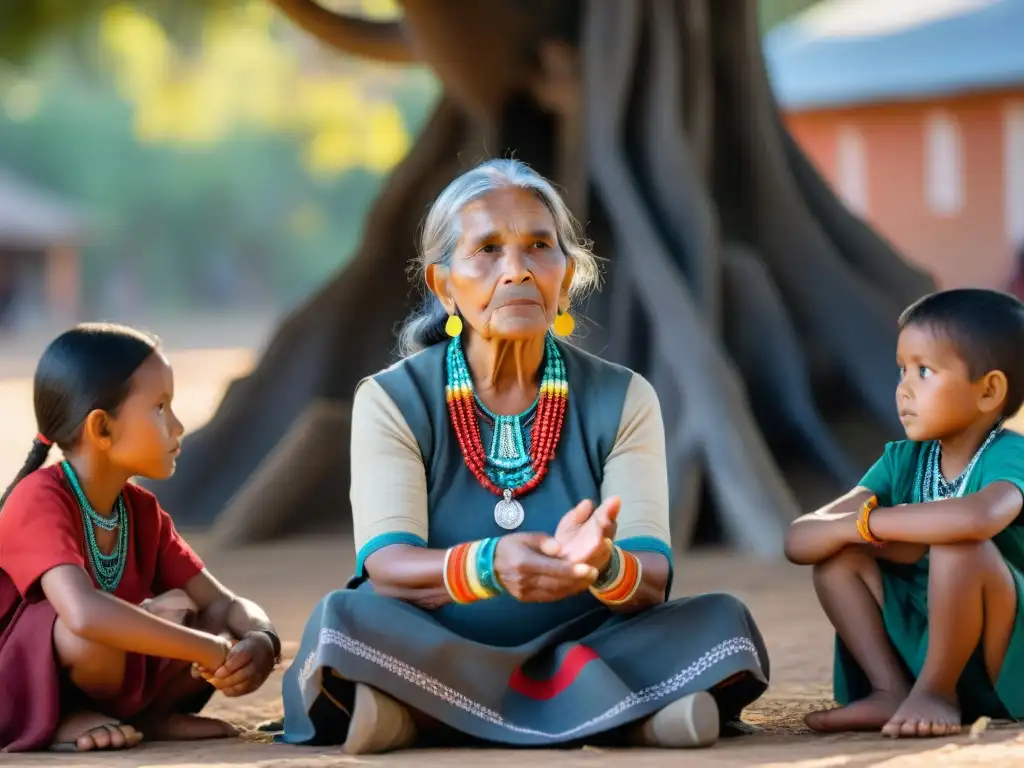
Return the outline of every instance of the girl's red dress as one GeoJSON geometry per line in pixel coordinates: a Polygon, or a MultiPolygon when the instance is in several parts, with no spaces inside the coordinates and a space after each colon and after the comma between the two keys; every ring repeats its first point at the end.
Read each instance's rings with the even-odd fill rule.
{"type": "MultiPolygon", "coordinates": [[[[0,512],[0,751],[11,752],[43,748],[50,744],[61,717],[61,692],[67,685],[54,652],[53,635],[56,613],[41,591],[40,579],[48,570],[61,565],[79,566],[92,575],[88,560],[81,512],[59,465],[37,470],[18,484],[0,512]]],[[[204,568],[202,561],[177,533],[170,518],[150,493],[130,483],[124,492],[130,523],[127,563],[115,596],[136,605],[167,590],[182,588],[204,568]]],[[[138,714],[150,703],[171,672],[181,667],[163,659],[128,653],[123,686],[117,698],[98,706],[105,714],[124,719],[138,714]]]]}

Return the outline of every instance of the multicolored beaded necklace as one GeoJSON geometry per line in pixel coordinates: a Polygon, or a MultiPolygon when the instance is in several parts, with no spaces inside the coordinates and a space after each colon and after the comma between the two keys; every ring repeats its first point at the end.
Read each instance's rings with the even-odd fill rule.
{"type": "Polygon", "coordinates": [[[497,524],[507,530],[513,530],[522,524],[526,513],[517,498],[535,489],[545,477],[559,440],[567,405],[568,383],[564,361],[553,339],[549,335],[545,342],[545,363],[537,400],[529,409],[517,415],[500,415],[490,412],[477,398],[459,336],[449,343],[446,362],[447,372],[446,399],[451,420],[466,465],[484,488],[502,498],[495,506],[494,514],[497,524]],[[494,431],[489,450],[485,452],[478,420],[479,413],[492,424],[494,431]]]}
{"type": "Polygon", "coordinates": [[[109,517],[101,514],[91,507],[82,489],[78,478],[70,463],[65,460],[60,466],[72,489],[82,515],[89,557],[93,572],[101,589],[111,593],[115,591],[122,578],[127,558],[129,520],[123,494],[119,495],[115,503],[113,512],[109,517]],[[106,531],[113,531],[119,527],[117,546],[111,554],[102,553],[96,538],[94,527],[98,527],[106,531]]]}
{"type": "Polygon", "coordinates": [[[941,445],[939,440],[933,441],[929,447],[921,452],[916,472],[914,488],[914,503],[920,503],[962,497],[966,490],[969,478],[983,453],[1001,431],[1001,427],[997,426],[988,435],[959,476],[948,482],[941,472],[941,445]]]}

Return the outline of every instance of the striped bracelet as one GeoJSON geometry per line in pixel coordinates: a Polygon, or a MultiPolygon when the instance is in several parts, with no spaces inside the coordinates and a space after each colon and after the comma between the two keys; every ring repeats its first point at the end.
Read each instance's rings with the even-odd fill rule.
{"type": "Polygon", "coordinates": [[[636,594],[642,582],[642,564],[636,556],[623,550],[617,545],[613,548],[612,557],[606,575],[598,582],[590,587],[590,591],[598,600],[607,605],[621,605],[629,602],[636,594]]]}
{"type": "Polygon", "coordinates": [[[459,604],[467,604],[496,597],[505,592],[494,570],[494,554],[499,539],[495,537],[456,545],[448,549],[445,556],[443,574],[444,584],[453,601],[459,604]]]}

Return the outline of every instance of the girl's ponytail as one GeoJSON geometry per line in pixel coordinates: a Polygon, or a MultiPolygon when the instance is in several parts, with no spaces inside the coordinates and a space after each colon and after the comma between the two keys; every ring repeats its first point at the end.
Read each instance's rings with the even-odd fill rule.
{"type": "Polygon", "coordinates": [[[16,485],[26,477],[43,466],[48,456],[52,443],[40,433],[35,439],[31,449],[22,467],[0,498],[0,509],[1,509],[16,485]]]}

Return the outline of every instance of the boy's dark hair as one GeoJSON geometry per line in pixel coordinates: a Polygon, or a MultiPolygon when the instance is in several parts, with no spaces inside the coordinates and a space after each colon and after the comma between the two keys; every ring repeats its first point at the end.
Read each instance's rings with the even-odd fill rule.
{"type": "Polygon", "coordinates": [[[1005,418],[1014,415],[1024,402],[1024,303],[1012,295],[992,290],[975,288],[963,288],[938,292],[924,297],[907,308],[899,318],[899,331],[911,326],[925,327],[944,336],[951,342],[966,365],[971,379],[975,381],[990,371],[999,370],[1007,377],[1007,392],[1002,414],[1005,418]]]}
{"type": "Polygon", "coordinates": [[[49,344],[38,363],[34,378],[33,397],[38,433],[24,464],[0,499],[0,509],[18,482],[44,465],[52,444],[66,451],[76,443],[88,413],[98,409],[114,414],[129,394],[131,377],[159,345],[156,339],[139,331],[120,325],[100,323],[81,324],[62,334],[49,344]]]}

